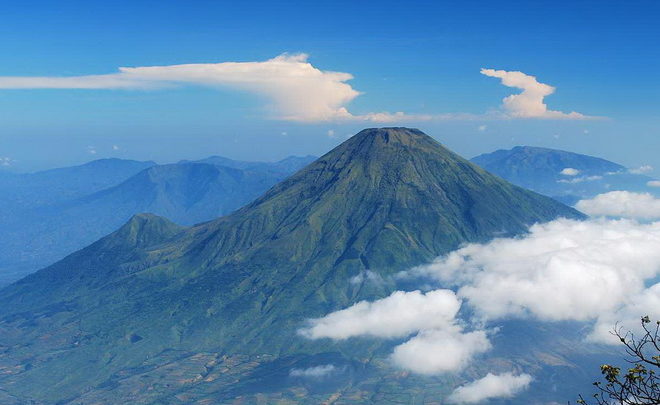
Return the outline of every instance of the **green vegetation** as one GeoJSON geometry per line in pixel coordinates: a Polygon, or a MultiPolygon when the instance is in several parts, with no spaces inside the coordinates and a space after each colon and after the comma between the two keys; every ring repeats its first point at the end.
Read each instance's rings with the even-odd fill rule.
{"type": "MultiPolygon", "coordinates": [[[[380,393],[390,382],[400,388],[396,370],[392,370],[382,358],[384,344],[365,339],[331,346],[328,341],[305,341],[295,333],[307,318],[320,316],[363,299],[381,297],[390,292],[387,283],[350,284],[350,278],[368,269],[386,276],[444,254],[467,242],[485,241],[496,236],[520,234],[531,224],[560,217],[583,218],[582,214],[551,199],[512,185],[449,151],[417,129],[366,129],[233,214],[183,230],[161,217],[138,215],[121,229],[61,261],[0,291],[0,387],[18,398],[81,401],[84,396],[120,394],[147,403],[181,394],[200,399],[212,394],[216,401],[257,393],[278,392],[286,385],[277,383],[293,365],[324,356],[353,370],[350,378],[333,386],[345,395],[363,396],[356,383],[379,385],[365,390],[380,393]],[[165,367],[185,367],[181,372],[187,383],[159,381],[165,367]],[[202,365],[206,371],[191,376],[185,373],[202,365]],[[212,376],[225,366],[226,374],[212,376]],[[224,364],[240,364],[240,371],[224,364]],[[195,389],[209,392],[194,396],[195,389]]],[[[408,378],[401,395],[418,395],[421,387],[408,378]]],[[[308,389],[302,398],[315,403],[308,389]]]]}

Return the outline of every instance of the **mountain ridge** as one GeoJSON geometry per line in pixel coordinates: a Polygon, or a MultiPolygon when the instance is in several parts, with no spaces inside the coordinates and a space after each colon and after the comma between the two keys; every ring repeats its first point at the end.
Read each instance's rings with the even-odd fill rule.
{"type": "MultiPolygon", "coordinates": [[[[77,386],[113,387],[121,375],[154,362],[161,364],[172,350],[188,353],[217,353],[227,359],[248,357],[257,371],[318,356],[331,356],[338,363],[380,364],[369,359],[382,353],[383,344],[366,341],[337,346],[303,339],[296,332],[304,320],[360,301],[388,295],[391,287],[387,283],[354,285],[349,280],[367,270],[387,275],[427,261],[464,243],[483,241],[498,235],[520,234],[533,222],[552,220],[558,216],[583,219],[584,215],[547,197],[511,185],[458,156],[421,131],[403,128],[366,129],[277,185],[251,203],[229,215],[185,229],[167,225],[167,221],[149,216],[135,218],[121,230],[0,291],[0,345],[10,348],[8,357],[0,357],[0,368],[15,370],[0,376],[0,383],[11,386],[13,395],[74,400],[81,395],[77,386]],[[146,230],[160,227],[170,231],[167,238],[144,237],[155,242],[135,245],[132,229],[146,230]],[[17,336],[30,336],[37,346],[25,346],[17,336]],[[64,382],[55,376],[64,372],[69,377],[64,382]],[[29,370],[15,365],[30,362],[29,370]]],[[[230,398],[236,384],[214,391],[230,398]]],[[[251,377],[244,373],[238,380],[251,377]]]]}

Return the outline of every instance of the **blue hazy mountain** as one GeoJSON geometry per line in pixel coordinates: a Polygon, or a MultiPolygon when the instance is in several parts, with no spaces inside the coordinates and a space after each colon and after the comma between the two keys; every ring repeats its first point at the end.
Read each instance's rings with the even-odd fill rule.
{"type": "Polygon", "coordinates": [[[228,167],[204,163],[187,163],[164,165],[156,165],[152,162],[136,162],[113,159],[92,162],[86,165],[27,175],[11,175],[11,181],[6,181],[4,190],[13,204],[0,218],[0,284],[4,284],[39,268],[51,263],[115,230],[137,213],[150,212],[166,217],[179,224],[188,225],[212,219],[229,213],[251,201],[269,188],[306,164],[311,158],[291,157],[278,162],[239,162],[224,158],[215,157],[208,160],[233,166],[228,167]],[[27,199],[30,203],[23,203],[27,199]]]}
{"type": "Polygon", "coordinates": [[[470,160],[487,170],[515,184],[551,197],[572,205],[579,199],[590,198],[598,194],[616,190],[624,190],[640,192],[658,192],[657,188],[653,189],[647,186],[647,182],[654,179],[642,174],[635,174],[622,165],[599,158],[581,154],[547,148],[524,146],[518,146],[508,150],[498,150],[494,152],[480,155],[470,160]]]}
{"type": "Polygon", "coordinates": [[[3,173],[0,177],[0,188],[4,194],[0,202],[2,208],[9,207],[27,208],[60,202],[80,197],[115,185],[143,170],[156,164],[155,162],[118,159],[100,159],[82,165],[48,170],[31,173],[3,173]]]}
{"type": "MultiPolygon", "coordinates": [[[[447,394],[447,380],[409,375],[389,366],[386,359],[393,343],[363,339],[336,343],[303,339],[297,332],[306,319],[365,300],[390,294],[386,285],[354,286],[348,280],[368,269],[385,277],[426,262],[467,242],[485,241],[499,235],[515,235],[526,232],[528,225],[560,217],[583,218],[582,214],[552,199],[510,184],[464,159],[420,131],[402,128],[364,130],[238,210],[215,220],[185,228],[156,215],[135,215],[120,229],[56,263],[0,290],[0,385],[6,398],[67,404],[122,403],[320,403],[340,392],[343,403],[410,403],[414,398],[439,399],[447,394]],[[289,369],[331,362],[344,370],[338,377],[316,385],[289,376],[289,369]]],[[[571,334],[558,328],[528,333],[518,329],[516,345],[521,363],[535,365],[541,377],[552,377],[559,368],[544,368],[548,359],[562,367],[561,378],[575,378],[565,350],[577,347],[567,342],[571,334]]],[[[540,392],[539,400],[552,393],[540,392]]]]}

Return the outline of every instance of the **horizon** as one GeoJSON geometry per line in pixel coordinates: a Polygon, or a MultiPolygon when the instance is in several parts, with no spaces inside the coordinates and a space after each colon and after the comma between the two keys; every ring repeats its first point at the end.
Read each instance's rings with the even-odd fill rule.
{"type": "Polygon", "coordinates": [[[318,155],[370,123],[420,127],[465,157],[521,145],[547,147],[602,157],[630,167],[660,166],[658,131],[660,120],[655,113],[660,91],[660,56],[651,39],[660,35],[655,19],[660,15],[660,8],[653,1],[622,5],[615,2],[582,2],[555,8],[555,2],[540,2],[528,7],[514,2],[495,5],[464,3],[447,8],[441,4],[419,3],[403,6],[391,1],[375,11],[368,5],[307,5],[255,3],[251,12],[222,3],[202,2],[193,7],[176,2],[155,12],[149,1],[121,2],[112,8],[76,1],[61,5],[37,0],[26,14],[22,5],[8,5],[2,23],[7,52],[0,56],[0,157],[19,172],[73,165],[101,156],[167,162],[215,154],[239,160],[275,161],[290,155],[318,155]],[[310,82],[302,86],[290,84],[286,74],[308,75],[310,82]],[[395,32],[380,21],[418,21],[395,32]],[[260,74],[278,68],[283,77],[264,82],[260,74]],[[203,63],[218,63],[213,74],[202,73],[203,63]],[[268,35],[270,42],[256,41],[257,32],[268,35]],[[296,19],[294,25],[278,24],[278,20],[296,19]],[[283,101],[282,94],[295,95],[295,101],[283,101]],[[608,60],[594,69],[594,60],[608,60]],[[526,96],[505,101],[524,91],[526,96]]]}

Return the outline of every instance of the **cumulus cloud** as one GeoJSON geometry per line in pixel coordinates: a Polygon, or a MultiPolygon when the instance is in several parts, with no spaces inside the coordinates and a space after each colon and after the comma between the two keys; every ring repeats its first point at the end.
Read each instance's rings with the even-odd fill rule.
{"type": "Polygon", "coordinates": [[[456,316],[462,304],[451,290],[438,290],[425,293],[418,291],[407,292],[397,291],[385,298],[371,302],[362,301],[348,308],[328,314],[324,317],[310,320],[308,326],[300,330],[300,334],[310,339],[329,338],[341,340],[357,336],[368,336],[390,338],[405,337],[420,330],[436,328],[443,328],[453,325],[456,316]]]}
{"type": "Polygon", "coordinates": [[[577,209],[591,216],[621,217],[643,219],[647,220],[660,218],[660,200],[649,193],[637,193],[625,191],[614,191],[598,195],[592,199],[580,200],[576,205],[577,209]]]}
{"type": "Polygon", "coordinates": [[[485,377],[462,386],[453,391],[448,398],[448,402],[454,404],[472,404],[495,398],[510,398],[522,391],[527,389],[532,380],[532,376],[528,374],[515,375],[511,373],[497,374],[488,373],[485,377]]]}
{"type": "Polygon", "coordinates": [[[12,165],[13,161],[14,160],[9,157],[0,157],[0,166],[8,167],[12,165]]]}
{"type": "Polygon", "coordinates": [[[630,168],[629,171],[630,173],[635,174],[644,174],[652,172],[655,169],[650,165],[643,165],[637,168],[630,168]]]}
{"type": "Polygon", "coordinates": [[[660,180],[650,180],[652,181],[648,181],[647,184],[648,187],[660,187],[660,180]]]}
{"type": "Polygon", "coordinates": [[[507,117],[514,118],[566,119],[587,119],[594,118],[575,112],[566,113],[558,111],[550,110],[544,102],[544,98],[554,93],[555,89],[554,87],[537,81],[536,77],[524,73],[519,71],[508,71],[482,68],[481,73],[487,76],[501,79],[502,84],[509,87],[518,88],[523,90],[521,93],[508,96],[503,99],[503,108],[507,117]]]}
{"type": "Polygon", "coordinates": [[[330,364],[326,364],[303,369],[295,368],[291,369],[289,375],[294,377],[315,378],[320,378],[325,377],[334,373],[338,371],[334,365],[330,364]]]}
{"type": "Polygon", "coordinates": [[[474,356],[490,350],[491,346],[485,331],[481,330],[466,333],[458,326],[454,325],[443,329],[427,330],[421,332],[411,339],[395,348],[391,356],[393,363],[402,368],[421,374],[430,375],[460,370],[468,364],[474,356]]]}
{"type": "Polygon", "coordinates": [[[573,168],[564,168],[560,173],[560,174],[568,176],[575,176],[579,174],[581,172],[577,169],[573,168]]]}
{"type": "Polygon", "coordinates": [[[307,328],[302,329],[300,333],[309,339],[328,338],[341,340],[357,336],[367,336],[383,338],[399,338],[417,334],[394,348],[391,358],[394,365],[421,374],[434,374],[458,370],[465,365],[476,355],[489,350],[491,346],[485,331],[481,330],[465,332],[463,326],[458,323],[456,317],[461,305],[453,291],[441,289],[424,293],[417,291],[408,292],[397,291],[385,298],[372,302],[363,301],[343,310],[331,313],[324,317],[311,320],[307,328]]]}
{"type": "MultiPolygon", "coordinates": [[[[491,321],[511,317],[527,318],[531,317],[544,321],[560,321],[564,320],[591,321],[613,328],[612,314],[629,314],[646,309],[634,317],[644,314],[660,316],[660,306],[645,307],[637,298],[641,296],[648,296],[647,303],[659,298],[660,287],[647,288],[646,284],[660,275],[660,222],[641,224],[631,220],[600,220],[578,221],[562,219],[532,226],[526,236],[519,238],[500,238],[485,244],[471,244],[437,259],[433,263],[413,269],[409,274],[430,276],[446,284],[457,286],[457,296],[465,300],[479,318],[491,321]]],[[[592,337],[597,340],[605,340],[601,334],[595,329],[592,337]]]]}
{"type": "Polygon", "coordinates": [[[478,131],[482,132],[486,131],[487,127],[487,125],[481,125],[477,127],[478,131]]]}

